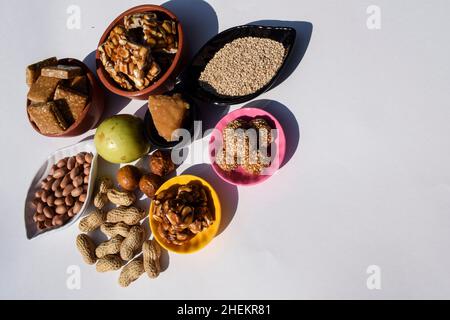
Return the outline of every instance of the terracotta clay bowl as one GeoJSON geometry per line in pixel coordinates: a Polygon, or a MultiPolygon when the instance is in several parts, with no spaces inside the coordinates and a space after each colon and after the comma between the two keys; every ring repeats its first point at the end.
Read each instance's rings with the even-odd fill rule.
{"type": "Polygon", "coordinates": [[[96,58],[97,74],[102,84],[110,91],[118,95],[132,99],[145,100],[152,94],[162,94],[172,89],[175,83],[176,79],[180,72],[182,67],[181,63],[185,51],[184,36],[183,30],[180,22],[176,16],[170,11],[162,6],[154,5],[142,5],[129,9],[121,14],[111,23],[102,36],[99,42],[98,47],[104,43],[115,26],[124,24],[124,17],[131,14],[149,12],[154,12],[160,15],[165,16],[170,19],[176,21],[177,25],[178,39],[178,50],[170,67],[158,80],[148,87],[142,90],[136,91],[128,91],[123,89],[111,78],[100,60],[99,50],[96,51],[96,58]]]}
{"type": "MultiPolygon", "coordinates": [[[[31,126],[40,134],[49,137],[72,137],[80,135],[95,127],[98,122],[99,121],[104,109],[104,96],[103,92],[99,86],[94,75],[84,63],[76,59],[71,58],[59,59],[57,64],[64,65],[72,65],[81,67],[88,79],[89,87],[89,99],[87,104],[78,120],[73,123],[67,130],[60,134],[43,134],[29,116],[28,111],[27,114],[31,126]]],[[[31,100],[27,100],[27,107],[31,104],[31,100]]]]}

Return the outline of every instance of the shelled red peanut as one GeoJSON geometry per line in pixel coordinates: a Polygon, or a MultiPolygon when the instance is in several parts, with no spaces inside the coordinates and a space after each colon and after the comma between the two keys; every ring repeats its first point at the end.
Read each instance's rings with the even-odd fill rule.
{"type": "Polygon", "coordinates": [[[93,157],[92,153],[82,152],[74,156],[62,159],[52,166],[48,176],[42,181],[39,190],[36,191],[32,204],[36,211],[32,218],[40,231],[48,228],[62,226],[71,218],[77,215],[81,210],[87,198],[89,178],[93,157]]]}

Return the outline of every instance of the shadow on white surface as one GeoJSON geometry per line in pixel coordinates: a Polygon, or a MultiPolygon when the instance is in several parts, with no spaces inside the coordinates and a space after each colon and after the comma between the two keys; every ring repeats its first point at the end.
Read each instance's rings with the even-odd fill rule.
{"type": "Polygon", "coordinates": [[[194,55],[207,41],[218,33],[218,19],[215,11],[210,4],[202,0],[172,0],[162,4],[162,6],[172,11],[178,18],[182,25],[185,35],[186,43],[188,43],[188,55],[185,61],[189,61],[194,55]]]}
{"type": "Polygon", "coordinates": [[[117,95],[111,92],[105,87],[103,85],[98,79],[96,71],[96,50],[94,50],[85,57],[83,61],[88,67],[95,75],[99,85],[103,90],[105,97],[105,107],[102,116],[97,125],[101,124],[104,120],[110,117],[120,113],[131,101],[130,99],[117,95]]]}

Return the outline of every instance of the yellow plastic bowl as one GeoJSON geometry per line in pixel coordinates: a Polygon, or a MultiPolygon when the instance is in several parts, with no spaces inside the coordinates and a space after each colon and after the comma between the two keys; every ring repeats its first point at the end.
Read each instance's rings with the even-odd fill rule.
{"type": "Polygon", "coordinates": [[[215,221],[213,225],[198,234],[183,246],[178,246],[167,243],[162,237],[160,237],[157,231],[158,226],[158,222],[154,221],[152,215],[154,208],[154,203],[152,202],[150,207],[149,218],[150,227],[155,239],[161,246],[169,251],[180,254],[190,254],[198,251],[202,249],[212,241],[218,232],[221,221],[221,206],[219,198],[216,192],[210,184],[201,178],[191,175],[182,175],[173,178],[164,183],[158,190],[156,194],[158,194],[162,191],[170,188],[175,185],[184,185],[194,181],[200,181],[204,187],[208,189],[212,202],[212,206],[215,211],[215,221]]]}

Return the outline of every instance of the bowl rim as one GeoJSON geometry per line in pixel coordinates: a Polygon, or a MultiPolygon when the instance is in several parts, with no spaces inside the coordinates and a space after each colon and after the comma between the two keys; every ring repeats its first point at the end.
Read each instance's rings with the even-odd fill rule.
{"type": "Polygon", "coordinates": [[[81,124],[85,119],[91,108],[93,104],[94,96],[96,94],[95,89],[95,84],[96,79],[93,73],[87,66],[84,62],[74,58],[65,58],[61,59],[58,59],[58,64],[63,64],[79,66],[84,70],[88,79],[89,89],[88,102],[80,116],[68,129],[61,133],[57,134],[45,134],[41,132],[37,126],[31,119],[27,109],[31,105],[31,101],[27,98],[26,108],[25,108],[28,120],[35,131],[44,136],[49,137],[69,137],[81,124]]]}
{"type": "Polygon", "coordinates": [[[150,228],[155,240],[165,249],[169,251],[177,254],[186,255],[195,253],[203,249],[213,241],[218,234],[220,229],[222,214],[222,208],[219,196],[217,192],[213,186],[209,182],[202,178],[194,175],[186,174],[181,174],[183,175],[176,176],[168,180],[157,190],[156,195],[174,185],[176,185],[178,180],[188,180],[188,182],[180,182],[183,183],[188,183],[192,181],[200,181],[203,185],[207,187],[213,196],[213,202],[215,209],[216,220],[217,226],[215,231],[212,235],[210,240],[204,243],[200,246],[190,251],[177,251],[170,247],[160,240],[156,230],[154,230],[152,222],[152,214],[154,207],[154,201],[152,200],[150,204],[148,215],[148,221],[150,228]]]}
{"type": "Polygon", "coordinates": [[[292,27],[284,26],[273,26],[254,24],[247,24],[243,25],[234,26],[220,32],[212,37],[196,52],[183,74],[183,79],[188,82],[187,86],[192,95],[201,100],[206,101],[218,106],[227,106],[241,104],[253,100],[271,89],[279,78],[286,67],[294,49],[296,41],[297,30],[292,27]],[[283,62],[279,69],[272,79],[264,86],[255,92],[244,96],[230,97],[216,95],[205,90],[199,85],[193,87],[192,82],[200,79],[193,79],[191,72],[190,72],[192,64],[200,55],[203,52],[207,49],[211,42],[215,41],[226,34],[241,29],[253,29],[276,30],[280,30],[288,32],[292,35],[292,42],[288,45],[283,62]],[[211,101],[206,97],[211,95],[211,101]]]}
{"type": "Polygon", "coordinates": [[[105,30],[100,39],[95,51],[96,67],[96,72],[101,83],[110,91],[118,95],[132,99],[144,96],[149,95],[154,91],[162,86],[172,75],[181,59],[184,45],[184,36],[182,24],[176,15],[171,11],[163,6],[150,4],[145,4],[130,8],[123,12],[114,19],[105,30]],[[158,80],[148,87],[142,90],[132,91],[127,91],[122,89],[112,80],[101,62],[98,48],[104,43],[112,30],[116,25],[121,24],[121,22],[125,16],[133,13],[147,12],[145,11],[156,11],[164,13],[177,23],[178,39],[178,50],[170,66],[167,70],[158,80]]]}
{"type": "Polygon", "coordinates": [[[95,182],[97,178],[98,163],[99,155],[94,144],[93,139],[89,139],[68,146],[57,149],[47,156],[47,158],[42,163],[40,167],[31,180],[28,185],[27,193],[24,204],[24,217],[26,236],[28,240],[33,240],[42,236],[47,236],[55,232],[69,228],[84,216],[89,208],[95,188],[95,182]],[[27,208],[33,197],[30,196],[35,189],[36,184],[33,182],[42,180],[48,173],[53,165],[49,161],[57,154],[67,152],[78,148],[88,150],[83,152],[91,152],[93,156],[92,164],[90,170],[89,181],[86,201],[84,202],[82,207],[77,215],[71,218],[64,224],[58,227],[54,226],[50,228],[39,231],[33,235],[31,235],[27,227],[27,208]],[[43,172],[41,178],[37,178],[39,173],[45,164],[47,164],[47,168],[43,172]]]}
{"type": "MultiPolygon", "coordinates": [[[[230,121],[244,117],[256,118],[253,116],[246,115],[250,112],[255,111],[261,114],[260,116],[265,116],[271,119],[274,122],[276,129],[280,132],[276,140],[276,145],[279,164],[280,165],[276,172],[281,168],[286,156],[286,136],[283,127],[276,117],[267,111],[263,109],[255,107],[243,107],[232,112],[222,117],[216,125],[214,130],[220,130],[217,128],[225,123],[225,120],[230,121]]],[[[211,135],[208,145],[208,153],[210,162],[214,172],[224,181],[235,186],[252,186],[260,184],[268,180],[275,172],[263,176],[259,176],[260,178],[251,182],[241,182],[226,176],[218,166],[215,161],[215,157],[212,156],[212,152],[215,151],[214,146],[214,135],[211,135]]]]}

